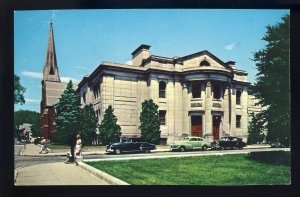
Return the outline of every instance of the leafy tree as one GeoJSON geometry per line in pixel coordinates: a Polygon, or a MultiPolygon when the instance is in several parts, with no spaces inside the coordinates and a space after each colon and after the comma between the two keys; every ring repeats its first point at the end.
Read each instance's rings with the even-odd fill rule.
{"type": "Polygon", "coordinates": [[[249,133],[247,143],[250,144],[255,144],[260,143],[264,140],[265,136],[265,134],[263,133],[265,129],[265,124],[264,117],[262,117],[262,113],[260,113],[256,115],[253,112],[251,115],[252,119],[249,124],[248,129],[249,133]]]}
{"type": "Polygon", "coordinates": [[[75,91],[73,88],[73,84],[71,80],[70,80],[66,88],[61,96],[61,98],[59,98],[59,102],[55,105],[56,113],[57,132],[54,133],[52,140],[57,143],[66,144],[68,143],[68,137],[74,135],[79,132],[79,120],[80,110],[81,112],[79,98],[75,93],[75,91]]]}
{"type": "Polygon", "coordinates": [[[141,124],[139,128],[141,129],[141,137],[145,140],[151,143],[155,143],[155,144],[159,143],[160,137],[160,132],[161,134],[160,127],[160,123],[158,109],[158,105],[154,103],[152,99],[148,100],[145,100],[142,104],[142,110],[140,114],[140,122],[141,124]]]}
{"type": "Polygon", "coordinates": [[[118,142],[120,138],[121,134],[121,128],[117,123],[117,118],[113,113],[114,110],[110,104],[106,110],[105,109],[104,117],[99,128],[99,133],[100,131],[99,138],[102,143],[106,145],[111,143],[114,142],[118,142]]]}
{"type": "Polygon", "coordinates": [[[23,124],[23,123],[27,123],[31,124],[31,129],[32,135],[33,137],[37,137],[40,136],[40,113],[34,111],[26,110],[21,110],[14,112],[14,122],[15,132],[15,136],[18,137],[18,130],[19,126],[23,124]]]}
{"type": "Polygon", "coordinates": [[[20,83],[20,77],[18,77],[15,73],[14,75],[14,104],[25,104],[25,101],[23,93],[27,92],[26,91],[26,90],[20,83]]]}
{"type": "Polygon", "coordinates": [[[96,129],[99,127],[97,119],[94,112],[92,104],[84,106],[84,107],[81,112],[79,122],[80,120],[80,129],[79,129],[81,137],[83,144],[87,145],[91,145],[93,140],[96,139],[97,135],[96,134],[96,129]]]}
{"type": "Polygon", "coordinates": [[[266,139],[268,143],[274,143],[278,142],[286,146],[290,145],[290,88],[289,73],[290,61],[289,57],[290,51],[290,15],[284,15],[281,22],[273,26],[267,26],[267,31],[265,35],[262,39],[267,42],[265,48],[254,53],[254,59],[258,72],[256,76],[257,80],[257,84],[254,84],[253,91],[254,95],[260,100],[259,104],[266,108],[266,111],[260,114],[267,126],[267,134],[266,139]]]}

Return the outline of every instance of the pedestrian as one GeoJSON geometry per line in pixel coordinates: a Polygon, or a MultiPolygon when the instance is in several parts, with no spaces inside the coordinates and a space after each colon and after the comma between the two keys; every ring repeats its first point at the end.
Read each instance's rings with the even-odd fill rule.
{"type": "Polygon", "coordinates": [[[68,153],[68,159],[64,162],[67,163],[73,163],[75,161],[74,156],[75,158],[74,151],[76,144],[76,135],[73,131],[68,137],[68,143],[70,146],[70,153],[68,153]]]}
{"type": "Polygon", "coordinates": [[[77,133],[76,140],[77,138],[76,143],[76,147],[75,152],[76,156],[81,156],[81,147],[82,145],[81,136],[78,134],[77,133]]]}
{"type": "Polygon", "coordinates": [[[45,138],[43,136],[41,142],[40,140],[41,148],[39,154],[42,154],[44,150],[45,151],[47,151],[44,153],[48,153],[47,142],[45,138]]]}

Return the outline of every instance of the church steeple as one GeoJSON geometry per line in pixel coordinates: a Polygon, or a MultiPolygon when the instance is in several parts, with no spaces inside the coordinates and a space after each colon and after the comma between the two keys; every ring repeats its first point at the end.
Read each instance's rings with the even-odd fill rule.
{"type": "Polygon", "coordinates": [[[58,71],[56,55],[55,48],[53,30],[52,24],[52,20],[51,18],[50,25],[50,30],[49,34],[48,47],[46,57],[46,63],[43,70],[43,80],[47,81],[51,81],[60,82],[59,72],[58,71]]]}

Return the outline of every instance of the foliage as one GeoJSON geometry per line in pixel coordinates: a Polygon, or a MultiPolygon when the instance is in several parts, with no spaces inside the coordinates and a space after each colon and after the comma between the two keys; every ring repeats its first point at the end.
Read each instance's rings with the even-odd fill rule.
{"type": "Polygon", "coordinates": [[[53,135],[52,141],[56,143],[67,144],[68,142],[68,137],[74,135],[78,132],[79,126],[80,104],[78,96],[75,94],[75,90],[73,88],[73,84],[71,80],[70,80],[66,88],[61,96],[61,98],[59,98],[59,102],[55,105],[56,113],[57,132],[53,135]]]}
{"type": "Polygon", "coordinates": [[[291,180],[291,168],[286,165],[277,165],[264,163],[248,159],[248,155],[238,155],[211,156],[197,157],[172,158],[154,159],[149,159],[114,161],[106,161],[92,162],[86,163],[92,166],[133,185],[210,185],[214,186],[219,185],[235,186],[240,185],[253,185],[290,184],[291,180]]]}
{"type": "Polygon", "coordinates": [[[99,137],[100,141],[104,144],[107,145],[114,142],[119,142],[121,134],[121,128],[117,123],[117,118],[113,113],[114,110],[110,104],[106,110],[105,109],[104,117],[99,128],[99,133],[100,131],[99,137]]]}
{"type": "Polygon", "coordinates": [[[14,113],[14,118],[15,136],[18,137],[17,135],[18,127],[24,123],[28,123],[31,124],[31,129],[32,135],[33,137],[37,137],[40,136],[40,113],[34,111],[26,110],[20,110],[15,112],[14,113]]]}
{"type": "Polygon", "coordinates": [[[141,136],[144,140],[149,142],[151,143],[158,144],[160,139],[160,132],[161,134],[160,127],[160,123],[158,109],[158,105],[154,103],[152,99],[148,100],[145,100],[142,104],[142,110],[140,114],[140,122],[141,124],[139,128],[141,129],[141,136]]]}
{"type": "Polygon", "coordinates": [[[20,83],[20,77],[18,77],[15,73],[14,75],[14,104],[25,104],[25,101],[23,93],[27,92],[26,91],[26,90],[20,83]]]}
{"type": "Polygon", "coordinates": [[[265,127],[265,120],[261,113],[257,114],[252,113],[251,115],[252,119],[249,123],[248,130],[249,133],[247,141],[248,144],[255,144],[260,143],[264,140],[265,136],[265,134],[263,133],[266,128],[265,127]]]}
{"type": "Polygon", "coordinates": [[[278,142],[286,146],[290,145],[290,88],[289,73],[290,61],[289,57],[290,51],[290,15],[285,15],[280,23],[273,26],[267,26],[267,31],[265,35],[262,39],[267,42],[265,48],[254,53],[254,59],[258,72],[256,76],[257,82],[253,88],[254,95],[260,100],[259,104],[267,109],[260,115],[264,118],[267,125],[267,134],[266,139],[268,143],[274,143],[278,142]]]}
{"type": "Polygon", "coordinates": [[[79,132],[81,136],[82,142],[85,145],[91,145],[93,140],[96,139],[97,135],[96,134],[96,129],[99,127],[98,122],[94,112],[92,104],[91,104],[84,106],[80,114],[79,122],[80,120],[79,128],[79,132]]]}

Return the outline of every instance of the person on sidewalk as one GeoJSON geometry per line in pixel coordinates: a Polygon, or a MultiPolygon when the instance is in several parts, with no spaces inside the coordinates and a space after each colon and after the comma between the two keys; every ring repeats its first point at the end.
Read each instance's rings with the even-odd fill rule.
{"type": "Polygon", "coordinates": [[[81,150],[82,144],[81,137],[78,133],[76,137],[77,138],[75,150],[75,162],[77,166],[78,164],[78,158],[81,158],[81,150]]]}
{"type": "Polygon", "coordinates": [[[75,158],[74,150],[76,145],[76,135],[73,131],[68,137],[68,143],[70,146],[70,153],[67,153],[67,157],[68,157],[66,161],[64,162],[67,163],[74,163],[75,161],[74,157],[75,158]]]}
{"type": "Polygon", "coordinates": [[[45,138],[43,136],[41,142],[40,140],[41,148],[39,154],[42,154],[43,152],[44,150],[46,154],[48,153],[47,142],[45,138]]]}

